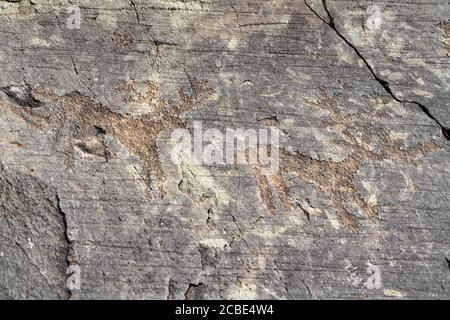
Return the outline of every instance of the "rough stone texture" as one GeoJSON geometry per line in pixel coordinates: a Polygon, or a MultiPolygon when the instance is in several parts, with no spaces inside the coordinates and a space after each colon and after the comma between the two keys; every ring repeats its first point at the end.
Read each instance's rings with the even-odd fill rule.
{"type": "Polygon", "coordinates": [[[450,125],[449,88],[449,7],[448,1],[377,1],[225,0],[151,0],[109,1],[24,0],[0,2],[0,63],[0,299],[43,298],[101,299],[204,299],[435,298],[450,298],[450,152],[448,130],[450,125]],[[258,166],[198,166],[187,160],[176,166],[170,159],[170,134],[176,128],[191,128],[194,120],[201,120],[205,128],[277,128],[281,130],[280,172],[265,177],[258,166]],[[67,7],[77,3],[81,10],[81,29],[67,28],[67,7]],[[375,267],[381,272],[381,287],[371,288],[367,281],[375,267]],[[373,24],[372,3],[381,9],[381,22],[373,24]],[[79,270],[81,287],[73,286],[73,269],[79,270]]]}

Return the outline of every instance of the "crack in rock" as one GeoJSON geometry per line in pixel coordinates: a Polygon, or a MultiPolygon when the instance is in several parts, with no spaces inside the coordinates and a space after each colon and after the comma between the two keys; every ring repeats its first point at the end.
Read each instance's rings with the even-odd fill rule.
{"type": "Polygon", "coordinates": [[[67,243],[67,254],[66,258],[67,264],[67,268],[66,275],[67,273],[66,283],[66,287],[69,294],[69,301],[72,297],[74,292],[80,289],[80,267],[76,259],[74,248],[74,241],[69,231],[68,223],[67,219],[67,215],[64,211],[61,206],[61,199],[58,193],[55,194],[56,202],[56,207],[60,214],[63,220],[64,230],[65,239],[67,243]]]}
{"type": "Polygon", "coordinates": [[[418,102],[410,100],[404,99],[399,99],[393,92],[390,87],[389,82],[379,77],[375,72],[372,67],[369,63],[359,51],[337,28],[335,24],[334,19],[329,10],[326,3],[326,0],[322,0],[322,4],[325,11],[328,17],[329,21],[326,21],[317,11],[312,8],[306,0],[304,0],[305,5],[323,22],[327,25],[350,47],[351,47],[356,54],[363,62],[374,78],[394,100],[402,104],[409,103],[417,105],[425,115],[436,123],[440,128],[446,140],[450,140],[450,128],[445,127],[436,117],[432,115],[428,108],[424,105],[418,102]]]}

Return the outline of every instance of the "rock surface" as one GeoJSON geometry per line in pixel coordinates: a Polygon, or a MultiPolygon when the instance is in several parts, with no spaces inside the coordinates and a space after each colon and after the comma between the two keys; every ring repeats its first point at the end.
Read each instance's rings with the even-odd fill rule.
{"type": "Polygon", "coordinates": [[[449,2],[445,1],[414,2],[281,0],[145,0],[111,1],[24,0],[0,2],[0,280],[0,299],[322,299],[327,298],[450,299],[450,130],[449,2]],[[175,129],[192,128],[197,120],[207,129],[280,129],[279,171],[265,176],[258,165],[198,165],[186,158],[178,165],[171,160],[171,135],[175,129]]]}

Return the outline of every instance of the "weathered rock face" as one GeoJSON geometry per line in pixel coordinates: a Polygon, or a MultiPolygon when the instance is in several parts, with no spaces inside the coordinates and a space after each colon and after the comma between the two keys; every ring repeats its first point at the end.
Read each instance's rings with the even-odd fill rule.
{"type": "Polygon", "coordinates": [[[145,0],[111,1],[22,0],[0,2],[0,256],[0,298],[149,299],[450,298],[450,148],[448,132],[449,125],[449,2],[424,3],[361,1],[300,1],[145,0]],[[186,156],[179,163],[172,161],[172,133],[179,129],[193,130],[196,120],[206,129],[276,129],[280,130],[279,170],[266,175],[259,165],[199,165],[186,156]]]}

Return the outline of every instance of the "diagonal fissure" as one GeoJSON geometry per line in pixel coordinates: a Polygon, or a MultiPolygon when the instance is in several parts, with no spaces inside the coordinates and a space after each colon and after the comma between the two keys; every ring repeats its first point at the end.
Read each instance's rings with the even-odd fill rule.
{"type": "Polygon", "coordinates": [[[338,31],[334,22],[334,19],[329,10],[326,3],[326,0],[322,0],[322,4],[325,11],[328,17],[328,21],[324,18],[308,4],[307,0],[304,0],[305,5],[322,21],[326,24],[350,47],[351,47],[356,54],[363,62],[374,78],[394,100],[402,104],[409,103],[417,105],[420,109],[425,115],[436,123],[440,128],[446,140],[450,140],[450,128],[445,127],[429,110],[426,106],[418,102],[404,99],[399,99],[392,91],[388,82],[378,76],[368,62],[355,46],[343,35],[338,31]]]}

